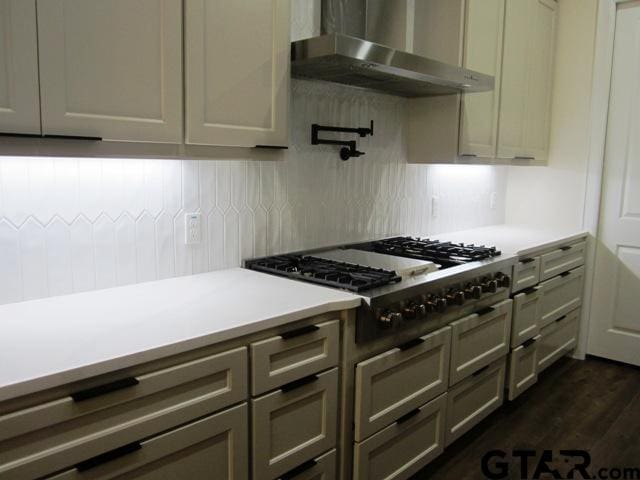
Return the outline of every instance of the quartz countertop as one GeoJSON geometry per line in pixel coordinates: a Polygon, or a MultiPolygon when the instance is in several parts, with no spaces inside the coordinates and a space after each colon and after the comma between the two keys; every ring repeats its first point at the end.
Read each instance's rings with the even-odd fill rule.
{"type": "Polygon", "coordinates": [[[358,307],[361,298],[353,294],[239,268],[220,271],[89,292],[16,303],[0,306],[0,401],[35,392],[239,337],[323,313],[358,307]]]}

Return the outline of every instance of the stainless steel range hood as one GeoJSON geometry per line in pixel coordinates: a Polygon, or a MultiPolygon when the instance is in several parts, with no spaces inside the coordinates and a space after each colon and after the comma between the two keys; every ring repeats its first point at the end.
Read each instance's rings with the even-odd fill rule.
{"type": "Polygon", "coordinates": [[[380,91],[406,97],[419,97],[488,91],[494,89],[494,77],[365,40],[368,0],[356,2],[359,6],[354,9],[354,0],[322,0],[322,30],[325,34],[292,43],[292,75],[301,78],[314,79],[345,84],[380,91]]]}

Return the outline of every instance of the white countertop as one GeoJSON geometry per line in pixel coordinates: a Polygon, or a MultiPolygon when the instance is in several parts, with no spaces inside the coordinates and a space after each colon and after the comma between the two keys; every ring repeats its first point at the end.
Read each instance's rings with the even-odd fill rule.
{"type": "Polygon", "coordinates": [[[53,387],[249,334],[322,313],[358,307],[361,297],[344,292],[238,268],[232,269],[96,291],[17,303],[0,306],[0,401],[53,387]]]}
{"type": "Polygon", "coordinates": [[[489,246],[495,246],[505,254],[511,254],[519,256],[529,255],[535,252],[552,248],[561,244],[587,236],[587,231],[571,230],[560,231],[556,230],[545,230],[519,225],[504,224],[434,235],[428,237],[446,241],[482,244],[489,246]]]}

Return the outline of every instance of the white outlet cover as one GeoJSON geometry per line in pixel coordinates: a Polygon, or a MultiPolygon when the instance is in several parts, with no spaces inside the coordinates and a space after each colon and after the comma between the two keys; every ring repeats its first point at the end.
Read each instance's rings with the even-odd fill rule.
{"type": "Polygon", "coordinates": [[[495,210],[497,203],[497,192],[493,191],[495,192],[491,192],[490,196],[489,207],[491,210],[495,210]]]}
{"type": "Polygon", "coordinates": [[[439,197],[435,195],[431,197],[431,215],[433,218],[437,218],[439,214],[439,197]]]}
{"type": "Polygon", "coordinates": [[[198,244],[201,243],[201,229],[202,231],[201,213],[191,213],[185,214],[185,244],[188,245],[198,244]]]}

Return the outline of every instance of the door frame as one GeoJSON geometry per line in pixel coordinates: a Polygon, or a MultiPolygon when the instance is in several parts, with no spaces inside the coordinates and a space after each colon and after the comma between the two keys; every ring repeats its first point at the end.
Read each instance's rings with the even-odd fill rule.
{"type": "Polygon", "coordinates": [[[638,2],[638,0],[599,0],[598,6],[592,82],[588,153],[587,164],[587,174],[582,224],[584,229],[592,236],[594,241],[588,242],[587,255],[587,268],[589,273],[585,276],[584,297],[589,308],[584,309],[578,347],[575,356],[582,359],[588,351],[589,331],[591,327],[592,294],[595,277],[595,257],[598,241],[604,173],[605,150],[610,96],[617,8],[618,4],[638,2]]]}

